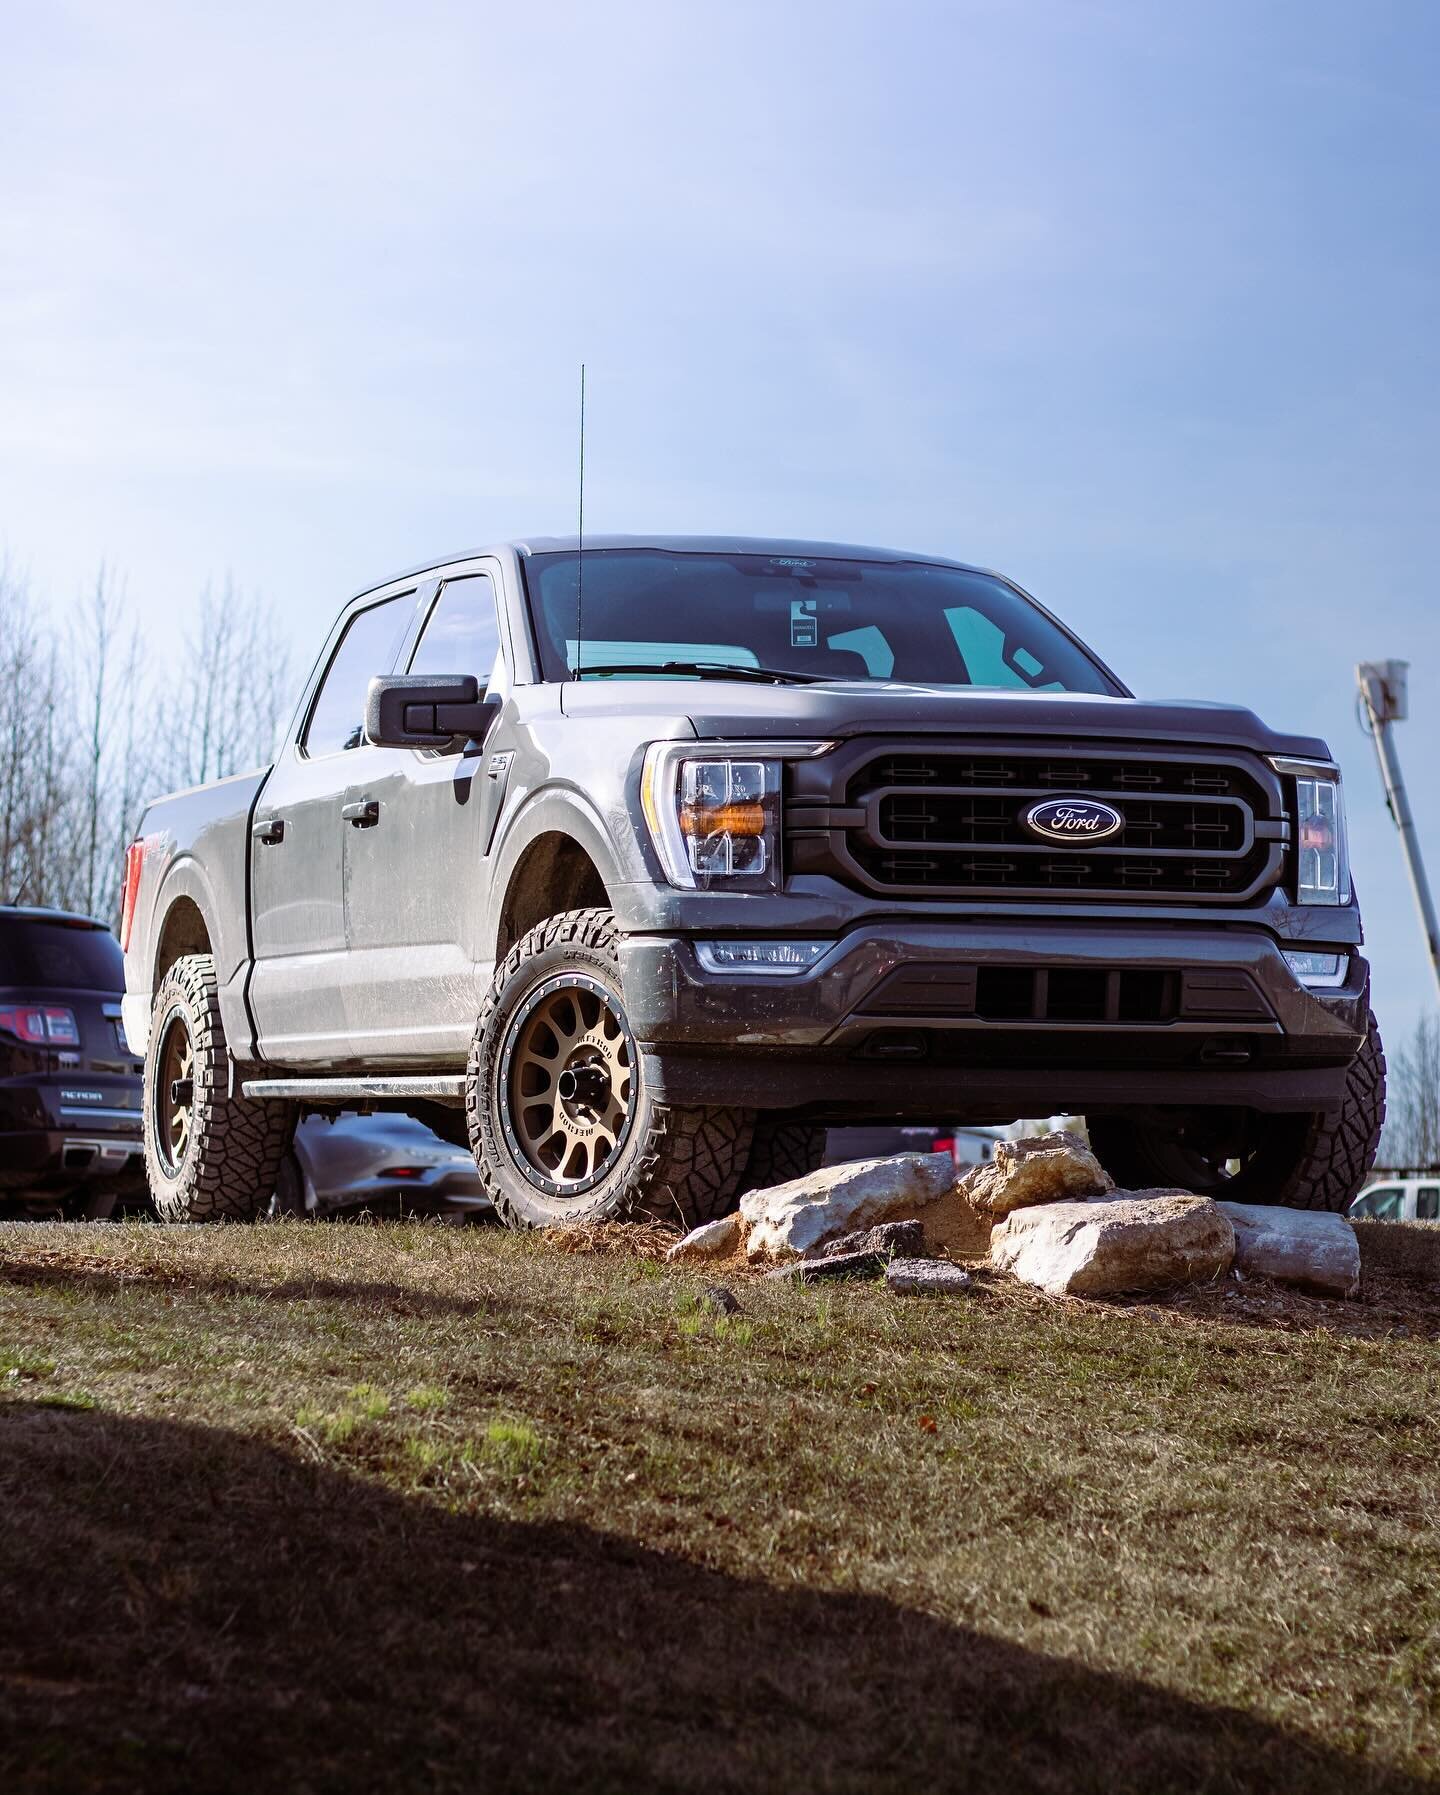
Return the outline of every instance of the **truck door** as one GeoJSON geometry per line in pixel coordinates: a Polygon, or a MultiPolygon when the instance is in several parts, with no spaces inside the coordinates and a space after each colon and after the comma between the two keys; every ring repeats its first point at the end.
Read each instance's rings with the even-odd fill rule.
{"type": "Polygon", "coordinates": [[[489,850],[504,798],[512,756],[498,698],[505,679],[498,644],[495,580],[486,572],[445,579],[426,618],[405,671],[418,674],[474,674],[496,701],[496,718],[483,741],[455,744],[452,750],[371,748],[348,792],[346,807],[356,818],[344,833],[345,928],[351,966],[346,987],[349,1031],[357,1051],[373,1064],[459,1064],[465,1057],[479,1007],[476,954],[489,883],[489,850]]]}
{"type": "Polygon", "coordinates": [[[414,615],[417,592],[413,589],[355,609],[343,622],[301,728],[283,750],[256,806],[250,846],[253,965],[249,994],[261,1052],[270,1064],[319,1066],[351,1059],[344,989],[347,977],[344,888],[345,803],[359,757],[381,752],[363,743],[363,721],[370,678],[390,672],[414,615]]]}

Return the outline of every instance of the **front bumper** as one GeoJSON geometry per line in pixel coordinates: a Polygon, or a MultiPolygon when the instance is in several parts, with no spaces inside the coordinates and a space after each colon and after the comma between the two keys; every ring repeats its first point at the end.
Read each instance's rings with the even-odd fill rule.
{"type": "Polygon", "coordinates": [[[1346,1070],[1365,1036],[1369,967],[1353,955],[1346,984],[1338,990],[1310,991],[1295,979],[1274,936],[1259,928],[1130,923],[1117,925],[992,917],[953,923],[878,920],[850,930],[808,973],[780,977],[709,974],[686,937],[631,935],[620,949],[628,1012],[650,1079],[672,1101],[802,1109],[818,1119],[916,1118],[994,1123],[1023,1115],[1160,1106],[1240,1106],[1275,1112],[1334,1110],[1341,1100],[1346,1070]]]}

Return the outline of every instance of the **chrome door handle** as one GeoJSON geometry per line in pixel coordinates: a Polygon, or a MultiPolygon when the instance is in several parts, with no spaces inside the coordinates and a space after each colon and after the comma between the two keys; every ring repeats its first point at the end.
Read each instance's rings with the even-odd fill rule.
{"type": "Polygon", "coordinates": [[[342,818],[356,828],[374,827],[380,821],[380,806],[378,800],[369,799],[346,804],[342,810],[342,818]]]}
{"type": "Polygon", "coordinates": [[[255,840],[264,845],[273,845],[284,841],[285,825],[283,819],[274,818],[254,824],[252,833],[255,840]]]}

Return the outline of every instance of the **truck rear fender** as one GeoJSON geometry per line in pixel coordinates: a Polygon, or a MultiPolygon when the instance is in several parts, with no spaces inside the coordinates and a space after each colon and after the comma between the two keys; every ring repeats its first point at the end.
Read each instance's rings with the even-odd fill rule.
{"type": "Polygon", "coordinates": [[[153,804],[143,817],[138,836],[145,846],[137,903],[126,958],[125,1029],[132,1050],[144,1053],[153,995],[168,968],[182,953],[209,952],[214,956],[226,1037],[239,1055],[248,1052],[251,1030],[242,992],[249,959],[249,827],[254,805],[270,769],[262,769],[193,789],[153,804]]]}

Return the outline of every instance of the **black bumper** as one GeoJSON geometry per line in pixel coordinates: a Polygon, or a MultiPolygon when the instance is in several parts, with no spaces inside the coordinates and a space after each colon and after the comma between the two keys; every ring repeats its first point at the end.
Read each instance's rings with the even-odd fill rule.
{"type": "Polygon", "coordinates": [[[1170,1106],[1238,1106],[1273,1112],[1334,1110],[1340,1102],[1347,1067],[1364,1039],[1369,967],[1353,955],[1344,987],[1310,991],[1294,977],[1275,938],[1259,928],[1129,923],[1118,926],[988,918],[955,924],[876,921],[845,934],[813,969],[799,976],[717,976],[704,971],[689,938],[631,935],[621,949],[627,1006],[648,1075],[671,1101],[801,1109],[818,1119],[997,1122],[1018,1116],[1170,1106]]]}

